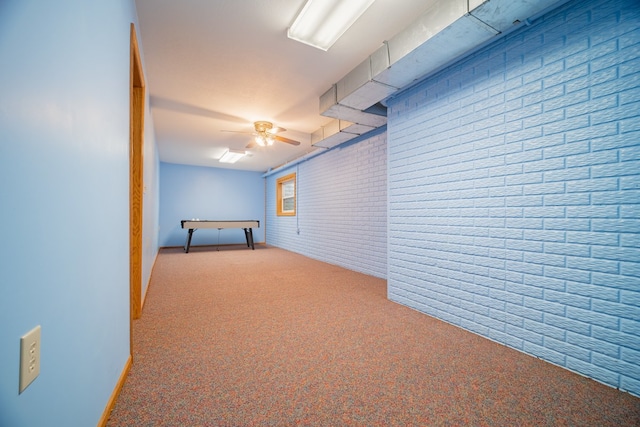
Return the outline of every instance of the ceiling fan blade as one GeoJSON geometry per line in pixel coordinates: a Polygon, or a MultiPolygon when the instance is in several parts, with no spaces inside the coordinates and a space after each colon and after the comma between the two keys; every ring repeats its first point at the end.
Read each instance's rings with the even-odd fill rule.
{"type": "Polygon", "coordinates": [[[268,131],[268,133],[274,134],[282,132],[285,132],[287,129],[277,126],[274,126],[273,128],[268,131]]]}
{"type": "Polygon", "coordinates": [[[275,134],[275,139],[278,141],[290,144],[296,146],[300,145],[300,142],[280,136],[276,135],[275,134]]]}
{"type": "Polygon", "coordinates": [[[252,141],[244,148],[248,149],[252,149],[256,147],[258,145],[254,142],[256,141],[252,141]]]}
{"type": "Polygon", "coordinates": [[[237,133],[248,134],[252,134],[255,132],[246,131],[242,131],[224,130],[220,130],[220,132],[231,133],[237,133]]]}

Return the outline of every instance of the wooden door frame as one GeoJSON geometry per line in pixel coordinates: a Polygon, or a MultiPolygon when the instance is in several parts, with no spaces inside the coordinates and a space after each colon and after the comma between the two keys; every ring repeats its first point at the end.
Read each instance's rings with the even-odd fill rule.
{"type": "Polygon", "coordinates": [[[133,319],[140,318],[142,306],[142,253],[143,195],[144,191],[143,174],[144,122],[145,98],[145,83],[135,27],[132,22],[130,33],[130,175],[130,230],[129,235],[130,241],[130,348],[133,355],[133,319]]]}

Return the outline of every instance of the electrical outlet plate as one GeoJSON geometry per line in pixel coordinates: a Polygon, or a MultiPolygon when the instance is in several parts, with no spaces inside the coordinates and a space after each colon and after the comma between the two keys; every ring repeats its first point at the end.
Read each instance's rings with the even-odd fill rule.
{"type": "Polygon", "coordinates": [[[40,349],[41,329],[40,324],[22,337],[20,341],[20,370],[19,393],[22,393],[34,380],[40,374],[40,349]]]}

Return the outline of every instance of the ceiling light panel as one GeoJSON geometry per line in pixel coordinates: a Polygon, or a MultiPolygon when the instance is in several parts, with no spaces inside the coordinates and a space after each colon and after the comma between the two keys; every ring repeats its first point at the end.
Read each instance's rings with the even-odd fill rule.
{"type": "Polygon", "coordinates": [[[236,150],[228,149],[219,160],[219,162],[226,163],[234,163],[236,162],[246,155],[245,151],[236,150]]]}
{"type": "Polygon", "coordinates": [[[288,37],[295,40],[323,50],[327,51],[368,8],[375,0],[308,0],[303,8],[287,32],[288,37]]]}

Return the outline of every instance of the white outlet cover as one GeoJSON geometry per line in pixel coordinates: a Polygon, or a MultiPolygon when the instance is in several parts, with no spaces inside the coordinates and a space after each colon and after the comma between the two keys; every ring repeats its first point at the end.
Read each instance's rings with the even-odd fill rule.
{"type": "Polygon", "coordinates": [[[40,324],[20,338],[20,369],[19,392],[20,394],[33,382],[40,372],[40,351],[41,329],[40,324]]]}

